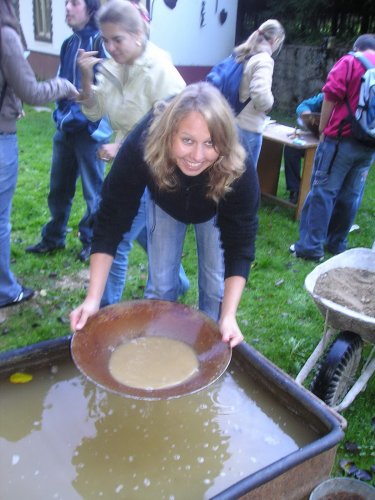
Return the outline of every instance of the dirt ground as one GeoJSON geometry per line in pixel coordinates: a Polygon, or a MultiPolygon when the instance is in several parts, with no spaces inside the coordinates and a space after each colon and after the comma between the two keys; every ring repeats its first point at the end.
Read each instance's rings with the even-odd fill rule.
{"type": "Polygon", "coordinates": [[[347,307],[352,310],[371,317],[375,317],[375,273],[370,271],[352,268],[335,268],[319,276],[315,285],[314,293],[335,303],[347,307]]]}

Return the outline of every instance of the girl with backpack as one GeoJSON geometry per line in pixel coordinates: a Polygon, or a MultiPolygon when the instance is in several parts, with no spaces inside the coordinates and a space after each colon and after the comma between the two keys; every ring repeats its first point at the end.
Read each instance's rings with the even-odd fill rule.
{"type": "Polygon", "coordinates": [[[250,101],[237,116],[237,122],[241,132],[243,143],[256,169],[262,143],[262,133],[265,125],[266,115],[271,109],[275,100],[271,90],[274,65],[274,61],[272,57],[280,51],[285,38],[284,28],[277,20],[269,19],[250,35],[246,41],[234,49],[236,60],[244,62],[244,69],[240,87],[240,101],[246,101],[250,96],[250,101]]]}

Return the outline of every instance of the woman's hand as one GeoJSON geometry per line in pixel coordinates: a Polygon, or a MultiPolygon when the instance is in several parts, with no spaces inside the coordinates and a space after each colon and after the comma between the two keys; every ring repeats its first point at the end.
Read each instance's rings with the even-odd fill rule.
{"type": "Polygon", "coordinates": [[[70,321],[71,331],[75,332],[82,329],[85,325],[89,317],[91,316],[99,310],[99,303],[88,298],[84,302],[70,313],[70,321]]]}
{"type": "Polygon", "coordinates": [[[113,256],[102,253],[93,253],[90,257],[90,278],[87,296],[83,303],[70,313],[70,318],[71,330],[74,332],[83,328],[87,321],[87,319],[99,310],[101,300],[105,287],[108,276],[113,260],[113,256]]]}
{"type": "Polygon", "coordinates": [[[94,78],[94,66],[102,61],[102,58],[94,57],[99,53],[96,51],[85,51],[79,48],[77,61],[80,68],[82,77],[81,80],[82,89],[77,99],[77,102],[84,102],[90,99],[91,93],[91,86],[93,82],[94,78]]]}
{"type": "Polygon", "coordinates": [[[120,144],[116,143],[112,143],[108,144],[104,144],[99,150],[98,153],[98,157],[102,160],[108,162],[112,161],[115,157],[120,147],[120,144]]]}
{"type": "Polygon", "coordinates": [[[78,56],[77,61],[83,75],[89,75],[93,78],[93,69],[96,64],[100,63],[104,59],[96,57],[99,51],[85,51],[82,49],[78,49],[78,56]]]}
{"type": "Polygon", "coordinates": [[[235,316],[229,315],[220,318],[219,325],[220,331],[222,335],[222,341],[229,343],[232,348],[242,342],[244,338],[238,326],[235,316]]]}
{"type": "Polygon", "coordinates": [[[224,281],[224,294],[219,322],[219,326],[222,336],[223,341],[229,343],[232,348],[242,342],[244,338],[237,324],[236,315],[237,310],[246,281],[242,276],[231,276],[224,281]]]}

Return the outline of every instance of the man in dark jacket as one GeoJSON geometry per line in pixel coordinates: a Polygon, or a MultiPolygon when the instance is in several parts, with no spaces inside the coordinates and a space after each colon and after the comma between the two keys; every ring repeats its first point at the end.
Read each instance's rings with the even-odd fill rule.
{"type": "MultiPolygon", "coordinates": [[[[42,228],[40,243],[27,247],[26,251],[37,254],[47,254],[56,250],[65,248],[65,242],[68,222],[75,192],[77,179],[81,177],[83,195],[86,202],[87,209],[78,226],[82,249],[77,256],[83,262],[89,259],[92,236],[93,217],[98,207],[104,175],[104,163],[98,158],[97,151],[110,137],[111,131],[106,120],[91,122],[83,115],[77,102],[61,98],[57,103],[53,116],[56,126],[56,131],[53,141],[53,151],[48,202],[52,219],[42,228]]],[[[77,55],[79,48],[86,51],[97,50],[99,58],[105,56],[95,19],[95,14],[100,6],[100,0],[69,0],[65,2],[66,22],[73,29],[73,34],[63,42],[60,54],[60,66],[58,74],[72,82],[77,88],[81,88],[81,77],[77,62],[77,55]]]]}

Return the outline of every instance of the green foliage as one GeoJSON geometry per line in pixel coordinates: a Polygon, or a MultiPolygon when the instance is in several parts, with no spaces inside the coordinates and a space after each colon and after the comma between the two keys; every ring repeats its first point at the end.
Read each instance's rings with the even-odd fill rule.
{"type": "Polygon", "coordinates": [[[286,31],[286,43],[305,43],[317,45],[324,43],[324,38],[332,36],[336,37],[336,43],[350,44],[358,35],[365,33],[373,33],[375,29],[375,6],[374,2],[367,0],[356,2],[349,0],[285,0],[281,2],[277,0],[269,0],[261,2],[257,0],[240,0],[241,17],[242,21],[241,40],[245,39],[251,32],[258,28],[261,22],[271,18],[280,20],[286,31]]]}
{"type": "MultiPolygon", "coordinates": [[[[78,223],[84,211],[79,181],[69,223],[71,230],[68,235],[66,249],[49,256],[38,256],[25,253],[25,247],[39,240],[41,227],[48,219],[47,199],[53,130],[50,113],[36,111],[27,106],[25,119],[19,121],[19,145],[20,153],[19,180],[14,200],[12,218],[12,267],[20,281],[36,290],[36,296],[28,303],[0,311],[0,352],[40,341],[67,335],[69,331],[69,312],[84,298],[88,276],[88,265],[78,261],[76,257],[81,247],[77,234],[78,223]]],[[[324,321],[313,301],[304,288],[305,277],[314,267],[314,263],[295,259],[288,253],[288,246],[297,239],[298,226],[288,209],[263,202],[259,214],[259,227],[256,256],[238,313],[238,320],[247,342],[294,378],[321,338],[324,326],[324,321]]],[[[345,440],[357,443],[362,451],[353,458],[358,467],[367,470],[374,464],[374,431],[371,422],[374,412],[375,379],[343,414],[348,422],[345,440]]],[[[362,205],[356,221],[361,229],[349,234],[350,247],[371,247],[374,240],[375,200],[375,172],[373,168],[369,175],[362,205]]],[[[147,266],[146,255],[136,244],[131,254],[128,277],[123,299],[127,300],[142,297],[146,278],[147,266]]],[[[191,281],[191,288],[182,300],[192,306],[197,304],[196,253],[193,230],[189,229],[182,262],[191,281]]],[[[337,462],[342,458],[353,459],[342,443],[338,449],[337,462]]],[[[286,196],[284,178],[281,174],[279,196],[286,196]]],[[[274,117],[285,123],[295,119],[274,113],[274,117]]],[[[333,475],[340,475],[344,473],[337,465],[333,475]]]]}

